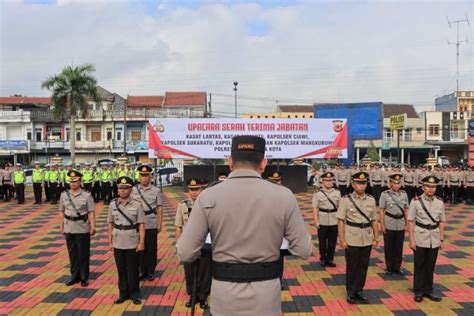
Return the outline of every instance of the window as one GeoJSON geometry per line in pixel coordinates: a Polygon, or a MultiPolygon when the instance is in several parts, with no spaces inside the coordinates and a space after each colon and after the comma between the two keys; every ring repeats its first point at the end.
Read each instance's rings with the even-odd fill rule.
{"type": "Polygon", "coordinates": [[[50,142],[61,141],[61,128],[59,127],[49,127],[48,130],[48,138],[50,142]]]}
{"type": "Polygon", "coordinates": [[[295,115],[295,118],[298,118],[298,115],[295,115]]]}
{"type": "Polygon", "coordinates": [[[132,141],[140,141],[141,139],[141,130],[131,130],[131,135],[132,141]]]}
{"type": "Polygon", "coordinates": [[[412,141],[412,129],[407,129],[403,130],[403,141],[408,142],[412,141]]]}
{"type": "Polygon", "coordinates": [[[107,140],[111,140],[112,138],[112,128],[107,128],[106,130],[107,140]]]}
{"type": "Polygon", "coordinates": [[[393,134],[391,129],[384,129],[384,142],[391,143],[393,140],[393,134]]]}
{"type": "Polygon", "coordinates": [[[91,128],[91,142],[96,142],[101,141],[101,128],[99,127],[97,128],[91,128]]]}
{"type": "Polygon", "coordinates": [[[31,129],[27,129],[27,140],[32,140],[32,133],[31,129]]]}
{"type": "Polygon", "coordinates": [[[37,142],[41,142],[42,140],[42,129],[40,128],[36,128],[35,131],[35,141],[37,142]]]}
{"type": "Polygon", "coordinates": [[[70,141],[70,128],[66,128],[66,141],[70,141]]]}
{"type": "Polygon", "coordinates": [[[416,130],[417,134],[421,134],[422,133],[422,129],[421,128],[417,128],[416,130]]]}
{"type": "Polygon", "coordinates": [[[430,124],[429,127],[429,135],[432,136],[438,136],[439,134],[439,124],[430,124]]]}
{"type": "Polygon", "coordinates": [[[313,118],[313,115],[310,115],[310,118],[313,118]]]}
{"type": "Polygon", "coordinates": [[[77,141],[81,141],[81,128],[76,128],[76,139],[77,141]]]}
{"type": "Polygon", "coordinates": [[[305,115],[303,115],[302,118],[305,118],[305,115]]]}

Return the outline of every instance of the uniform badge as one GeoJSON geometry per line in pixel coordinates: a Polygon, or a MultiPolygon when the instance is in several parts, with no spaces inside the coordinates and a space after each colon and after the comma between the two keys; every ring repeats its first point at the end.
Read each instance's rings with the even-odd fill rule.
{"type": "Polygon", "coordinates": [[[126,184],[127,182],[127,181],[124,177],[121,181],[122,184],[126,184]]]}
{"type": "Polygon", "coordinates": [[[194,186],[195,185],[198,183],[194,180],[191,180],[190,185],[194,186]]]}

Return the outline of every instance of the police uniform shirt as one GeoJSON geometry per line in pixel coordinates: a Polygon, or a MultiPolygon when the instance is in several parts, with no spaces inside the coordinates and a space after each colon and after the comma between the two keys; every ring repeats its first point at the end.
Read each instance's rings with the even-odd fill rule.
{"type": "MultiPolygon", "coordinates": [[[[59,206],[59,210],[68,216],[72,217],[76,217],[80,215],[85,215],[87,216],[89,212],[95,212],[95,204],[92,197],[90,193],[81,189],[75,196],[70,190],[70,196],[77,210],[77,213],[68,197],[67,192],[63,192],[60,197],[59,206]]],[[[77,234],[90,233],[90,224],[89,220],[77,220],[75,221],[64,218],[64,232],[67,233],[77,234]]]]}
{"type": "MultiPolygon", "coordinates": [[[[442,200],[436,197],[429,198],[424,194],[418,199],[412,200],[408,211],[407,220],[417,222],[426,225],[434,225],[435,223],[431,220],[422,207],[419,199],[422,199],[424,204],[428,211],[435,221],[440,222],[446,222],[444,204],[442,200]]],[[[436,248],[440,246],[440,234],[439,227],[431,230],[420,227],[414,223],[414,237],[416,245],[417,246],[425,248],[436,248]]]]}
{"type": "MultiPolygon", "coordinates": [[[[312,203],[313,208],[325,209],[329,210],[335,207],[329,202],[328,198],[331,199],[336,206],[337,207],[341,198],[340,191],[335,189],[326,190],[325,188],[320,189],[325,191],[323,192],[326,193],[327,197],[320,191],[314,193],[312,203]]],[[[337,225],[338,221],[336,217],[336,212],[329,213],[318,211],[318,220],[320,225],[328,226],[337,225]]]]}
{"type": "Polygon", "coordinates": [[[415,176],[414,172],[410,171],[404,171],[403,173],[402,171],[403,179],[403,184],[404,184],[408,186],[412,186],[416,184],[415,181],[415,176]]]}
{"type": "Polygon", "coordinates": [[[458,171],[454,171],[450,172],[448,177],[447,180],[447,184],[451,186],[459,186],[461,182],[460,172],[458,171]]]}
{"type": "Polygon", "coordinates": [[[177,207],[176,215],[174,225],[177,227],[183,228],[186,224],[190,214],[189,213],[189,209],[193,207],[193,202],[191,199],[187,199],[180,202],[177,207]]]}
{"type": "MultiPolygon", "coordinates": [[[[157,208],[162,205],[162,200],[160,191],[157,187],[150,185],[145,188],[139,185],[141,193],[145,199],[155,212],[147,215],[145,215],[145,229],[157,229],[157,208]]],[[[138,192],[137,185],[132,190],[131,197],[142,203],[142,206],[145,213],[151,210],[149,208],[143,200],[141,196],[138,192]]]]}
{"type": "MultiPolygon", "coordinates": [[[[345,224],[344,235],[345,240],[349,246],[363,247],[372,245],[374,236],[373,235],[372,227],[361,228],[352,226],[345,224]]],[[[336,216],[338,219],[355,223],[361,223],[368,224],[367,220],[358,212],[356,208],[347,196],[346,196],[341,199],[336,216]]],[[[378,218],[375,199],[371,196],[366,194],[360,198],[356,193],[352,193],[351,196],[354,201],[362,212],[372,221],[378,218]]]]}
{"type": "Polygon", "coordinates": [[[385,214],[384,217],[384,225],[386,229],[396,231],[405,230],[405,222],[404,217],[402,218],[396,219],[386,215],[386,213],[399,216],[400,215],[404,215],[404,209],[409,206],[408,197],[406,192],[401,190],[397,193],[392,190],[388,190],[383,192],[382,192],[379,203],[379,207],[384,209],[385,214]],[[398,204],[403,210],[403,211],[397,206],[398,204]]]}
{"type": "MultiPolygon", "coordinates": [[[[113,247],[119,249],[134,249],[137,247],[139,240],[139,234],[136,229],[122,230],[115,228],[113,230],[113,247]]],[[[133,198],[129,198],[125,206],[119,202],[120,209],[136,224],[140,224],[145,222],[145,215],[141,202],[133,198]]],[[[117,210],[116,203],[116,198],[109,205],[109,210],[107,220],[108,223],[119,225],[128,226],[132,224],[117,210]]]]}
{"type": "Polygon", "coordinates": [[[335,173],[336,178],[336,182],[337,186],[342,185],[347,185],[349,182],[349,170],[345,169],[340,169],[342,170],[337,170],[335,173]]]}
{"type": "MultiPolygon", "coordinates": [[[[465,174],[464,179],[464,183],[466,187],[474,187],[474,171],[467,171],[465,174]]],[[[471,198],[473,198],[472,196],[471,198]]]]}
{"type": "Polygon", "coordinates": [[[370,174],[370,182],[372,186],[377,185],[383,185],[384,176],[382,170],[378,169],[379,170],[373,170],[370,174]]]}

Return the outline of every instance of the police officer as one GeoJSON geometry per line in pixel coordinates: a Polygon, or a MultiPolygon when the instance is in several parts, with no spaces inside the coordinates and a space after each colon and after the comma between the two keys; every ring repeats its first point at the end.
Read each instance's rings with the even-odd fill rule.
{"type": "Polygon", "coordinates": [[[99,169],[95,165],[93,168],[93,186],[92,195],[95,203],[97,203],[100,199],[101,201],[101,169],[99,169]]]}
{"type": "Polygon", "coordinates": [[[117,180],[119,176],[118,175],[118,166],[114,163],[112,161],[111,165],[111,169],[110,170],[112,179],[111,194],[114,197],[112,198],[116,198],[118,197],[118,193],[117,180]]]}
{"type": "Polygon", "coordinates": [[[51,198],[50,193],[50,180],[51,168],[50,164],[46,164],[45,166],[44,175],[44,186],[45,200],[46,202],[50,202],[51,198]]]}
{"type": "Polygon", "coordinates": [[[348,191],[348,187],[350,182],[350,175],[349,170],[346,169],[344,165],[340,164],[339,164],[337,169],[335,173],[336,183],[337,188],[338,188],[341,193],[342,196],[346,195],[348,191]]]}
{"type": "Polygon", "coordinates": [[[85,163],[85,167],[82,171],[83,176],[82,180],[84,188],[84,190],[85,190],[90,193],[92,192],[92,186],[94,178],[94,175],[92,170],[91,169],[91,164],[89,163],[85,163]]]}
{"type": "Polygon", "coordinates": [[[434,270],[439,249],[441,248],[444,240],[444,231],[446,218],[445,213],[444,204],[442,200],[434,195],[437,183],[441,180],[433,176],[428,176],[422,179],[423,183],[423,190],[424,194],[410,203],[407,217],[410,246],[414,251],[414,282],[415,302],[421,302],[425,296],[433,301],[440,302],[442,298],[433,293],[433,278],[434,270]]]}
{"type": "Polygon", "coordinates": [[[70,188],[70,178],[68,175],[69,172],[73,170],[73,166],[72,163],[68,163],[66,166],[66,168],[63,172],[63,191],[71,189],[70,188]]]}
{"type": "Polygon", "coordinates": [[[13,173],[14,171],[12,165],[9,163],[7,163],[5,169],[3,177],[3,182],[5,193],[5,202],[9,202],[13,196],[13,173]]]}
{"type": "Polygon", "coordinates": [[[415,178],[415,174],[412,167],[408,165],[402,173],[403,177],[403,186],[405,191],[406,191],[408,198],[410,202],[414,195],[413,190],[414,192],[415,178]]]}
{"type": "Polygon", "coordinates": [[[281,174],[279,172],[275,172],[269,176],[268,177],[267,179],[270,181],[274,182],[278,184],[281,184],[281,179],[282,181],[281,174]]]}
{"type": "Polygon", "coordinates": [[[379,214],[381,229],[384,240],[384,248],[386,267],[386,274],[391,275],[394,273],[402,276],[405,274],[401,269],[401,265],[403,253],[403,247],[406,225],[406,212],[409,204],[408,197],[405,191],[400,189],[403,175],[400,173],[394,173],[389,176],[390,189],[382,193],[379,206],[379,214]]]}
{"type": "Polygon", "coordinates": [[[140,176],[140,183],[133,188],[131,197],[141,202],[145,216],[145,246],[144,250],[141,254],[140,261],[140,279],[146,279],[151,282],[154,278],[154,274],[157,263],[157,245],[158,234],[161,230],[162,226],[163,215],[162,200],[160,191],[157,187],[150,185],[152,167],[145,165],[139,168],[140,176]]]}
{"type": "Polygon", "coordinates": [[[95,235],[96,230],[95,205],[90,193],[81,189],[81,182],[82,174],[74,170],[68,171],[70,189],[61,194],[59,205],[60,217],[60,231],[65,235],[70,264],[71,279],[66,283],[67,287],[80,282],[82,287],[88,286],[89,282],[90,242],[90,237],[95,235]]]}
{"type": "Polygon", "coordinates": [[[102,166],[101,176],[101,180],[102,196],[104,201],[104,205],[109,205],[110,201],[112,197],[111,194],[112,194],[111,190],[112,180],[112,174],[110,170],[109,169],[109,164],[107,163],[103,163],[102,166]]]}
{"type": "Polygon", "coordinates": [[[338,222],[336,215],[337,209],[341,198],[341,194],[339,190],[333,188],[333,182],[334,174],[331,172],[327,172],[321,175],[322,183],[321,189],[313,194],[312,207],[313,205],[313,214],[315,225],[318,230],[318,235],[320,259],[321,266],[335,267],[334,256],[337,240],[338,222]]]}
{"type": "MultiPolygon", "coordinates": [[[[192,307],[193,302],[191,297],[195,278],[197,278],[197,293],[194,294],[200,304],[201,309],[209,309],[207,299],[210,293],[212,280],[211,270],[212,256],[211,244],[210,244],[208,239],[204,244],[201,250],[201,255],[199,261],[187,262],[183,263],[184,270],[185,274],[186,288],[189,298],[185,305],[187,308],[192,307]],[[197,268],[198,270],[198,275],[194,275],[197,268]]],[[[188,198],[178,203],[175,220],[176,234],[176,239],[179,239],[188,220],[194,203],[201,192],[208,184],[207,179],[200,179],[195,178],[187,180],[188,192],[188,198]]]]}
{"type": "Polygon", "coordinates": [[[209,231],[212,239],[213,275],[211,294],[211,314],[216,315],[279,315],[281,311],[281,287],[279,278],[281,271],[280,248],[284,237],[289,241],[289,253],[307,259],[312,251],[311,237],[304,223],[297,201],[291,191],[284,187],[262,179],[261,175],[266,168],[265,151],[265,139],[254,136],[235,136],[232,141],[229,165],[231,172],[228,179],[208,188],[201,193],[197,199],[185,229],[177,243],[177,255],[182,262],[191,262],[198,258],[209,231]]]}
{"type": "Polygon", "coordinates": [[[459,189],[461,185],[461,181],[462,177],[461,175],[458,167],[454,167],[452,171],[451,172],[450,171],[446,180],[446,184],[449,190],[449,197],[451,204],[458,204],[459,202],[459,189]]]}
{"type": "Polygon", "coordinates": [[[108,226],[109,250],[113,251],[118,273],[119,298],[114,303],[119,304],[130,298],[135,305],[141,304],[139,282],[139,260],[140,252],[144,250],[145,227],[145,215],[141,202],[130,197],[134,181],[128,177],[121,177],[117,179],[118,185],[119,198],[111,201],[107,218],[108,226]]]}
{"type": "Polygon", "coordinates": [[[384,174],[380,167],[378,163],[374,163],[374,168],[371,172],[370,177],[370,186],[371,184],[373,194],[376,201],[376,204],[379,205],[379,200],[380,198],[383,181],[384,180],[383,178],[384,174]]]}
{"type": "Polygon", "coordinates": [[[32,177],[34,194],[35,200],[34,204],[41,204],[42,196],[42,187],[44,179],[44,172],[41,168],[40,162],[36,161],[34,163],[35,167],[32,173],[32,177]]]}
{"type": "Polygon", "coordinates": [[[464,177],[463,183],[465,190],[465,194],[466,198],[465,203],[469,205],[473,205],[474,203],[474,166],[472,166],[470,170],[466,170],[464,177]]]}
{"type": "Polygon", "coordinates": [[[16,169],[13,173],[13,178],[14,186],[18,203],[19,204],[24,204],[25,200],[24,192],[25,190],[25,183],[24,185],[26,178],[24,172],[22,169],[22,165],[19,163],[16,164],[16,169]]]}
{"type": "Polygon", "coordinates": [[[377,212],[375,199],[365,193],[368,180],[369,174],[365,172],[358,172],[352,175],[352,185],[354,192],[341,199],[337,213],[340,247],[345,249],[346,269],[346,281],[347,301],[349,304],[362,303],[367,303],[367,298],[362,293],[366,280],[372,246],[377,247],[378,243],[378,231],[377,220],[378,216],[377,212]]]}
{"type": "Polygon", "coordinates": [[[57,204],[58,198],[60,195],[60,184],[61,174],[56,164],[53,164],[51,169],[49,178],[51,194],[50,192],[51,202],[52,205],[57,204]]]}

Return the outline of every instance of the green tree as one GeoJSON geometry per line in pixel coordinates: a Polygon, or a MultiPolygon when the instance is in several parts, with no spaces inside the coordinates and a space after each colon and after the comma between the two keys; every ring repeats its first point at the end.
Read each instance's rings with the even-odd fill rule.
{"type": "Polygon", "coordinates": [[[60,74],[53,75],[41,83],[43,89],[51,90],[52,94],[52,102],[54,106],[54,113],[57,118],[65,114],[70,113],[70,142],[71,162],[75,163],[75,143],[76,139],[75,130],[75,121],[78,111],[84,118],[87,114],[87,100],[93,100],[98,104],[102,103],[97,92],[97,80],[91,75],[95,70],[94,65],[86,64],[75,67],[71,66],[64,67],[60,74]]]}
{"type": "Polygon", "coordinates": [[[373,143],[373,141],[370,141],[366,156],[366,157],[370,158],[372,162],[378,162],[379,160],[379,156],[376,148],[373,143]]]}

